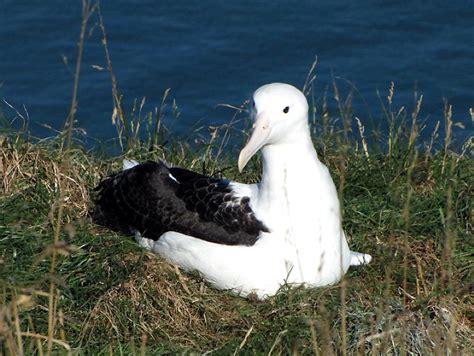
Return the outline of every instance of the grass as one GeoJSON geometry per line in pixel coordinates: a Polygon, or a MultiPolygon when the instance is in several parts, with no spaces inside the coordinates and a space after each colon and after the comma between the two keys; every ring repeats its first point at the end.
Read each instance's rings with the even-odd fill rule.
{"type": "MultiPolygon", "coordinates": [[[[234,143],[245,141],[247,136],[236,128],[246,106],[240,107],[229,125],[210,128],[209,133],[191,133],[198,143],[173,140],[162,127],[165,100],[153,113],[142,116],[140,104],[127,119],[109,55],[105,52],[112,80],[115,120],[122,154],[114,158],[81,147],[74,130],[76,101],[74,94],[65,130],[54,138],[38,140],[29,137],[26,127],[19,131],[4,129],[0,135],[0,354],[160,354],[165,353],[266,354],[470,354],[474,348],[472,323],[473,237],[473,184],[472,139],[453,149],[456,125],[448,104],[432,135],[425,141],[419,136],[421,97],[410,115],[404,109],[391,107],[395,92],[393,82],[382,104],[388,132],[367,135],[362,120],[353,115],[349,101],[334,86],[334,98],[338,112],[330,113],[325,99],[321,105],[312,104],[311,117],[315,145],[321,160],[329,167],[343,204],[344,226],[352,249],[369,253],[373,256],[372,264],[360,269],[351,269],[342,282],[334,286],[312,289],[283,287],[277,295],[265,301],[247,300],[210,288],[199,276],[185,273],[157,256],[138,247],[129,237],[121,236],[92,224],[87,212],[92,208],[93,189],[104,176],[120,169],[123,156],[140,160],[162,158],[185,167],[246,182],[256,182],[260,176],[259,160],[253,160],[242,174],[238,173],[235,162],[237,153],[226,149],[234,143]]],[[[101,8],[84,1],[83,20],[101,8]]],[[[309,98],[316,97],[311,87],[315,76],[310,72],[304,86],[309,98]]],[[[74,92],[79,84],[80,65],[76,65],[74,92]]],[[[100,16],[99,22],[106,51],[105,27],[100,16]]],[[[88,21],[82,21],[81,39],[88,21]]]]}
{"type": "MultiPolygon", "coordinates": [[[[472,298],[470,287],[472,279],[472,202],[473,164],[468,152],[453,152],[448,146],[436,152],[423,149],[418,137],[410,139],[410,127],[390,139],[398,143],[390,148],[365,149],[358,130],[350,133],[316,126],[315,144],[324,163],[329,166],[344,202],[344,226],[353,249],[371,253],[375,259],[368,267],[351,270],[340,285],[317,289],[285,289],[267,301],[245,300],[208,287],[198,276],[185,274],[156,256],[140,248],[130,239],[93,225],[88,217],[93,187],[107,174],[120,169],[121,157],[103,159],[95,153],[74,145],[67,150],[67,165],[59,137],[38,142],[30,140],[25,133],[12,133],[2,136],[0,163],[1,188],[0,203],[0,351],[4,353],[41,353],[47,351],[49,317],[53,314],[52,350],[76,353],[172,353],[176,352],[255,353],[314,353],[318,354],[407,353],[467,354],[472,348],[472,298]],[[60,236],[54,242],[60,204],[63,210],[59,225],[60,236]],[[54,271],[50,268],[53,253],[57,255],[54,271]],[[341,290],[346,296],[341,304],[341,290]],[[50,295],[52,282],[54,297],[50,295]]],[[[148,142],[135,142],[126,155],[140,159],[164,157],[169,161],[199,170],[206,166],[209,174],[224,170],[227,177],[252,182],[259,177],[258,162],[253,162],[246,176],[239,175],[234,164],[235,157],[224,157],[220,142],[230,132],[228,127],[210,136],[208,142],[192,147],[184,142],[172,142],[150,151],[148,142]]]]}

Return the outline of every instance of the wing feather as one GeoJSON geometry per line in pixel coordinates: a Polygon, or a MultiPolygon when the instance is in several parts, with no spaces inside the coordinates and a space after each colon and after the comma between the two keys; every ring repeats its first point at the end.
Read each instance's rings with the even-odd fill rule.
{"type": "Polygon", "coordinates": [[[231,245],[254,245],[262,231],[269,232],[265,225],[257,219],[250,206],[250,198],[237,196],[233,191],[230,182],[224,179],[212,178],[181,168],[170,168],[161,162],[146,162],[111,176],[102,181],[96,189],[98,193],[93,218],[99,224],[127,233],[138,230],[147,238],[157,239],[166,231],[175,231],[208,241],[231,245]]]}

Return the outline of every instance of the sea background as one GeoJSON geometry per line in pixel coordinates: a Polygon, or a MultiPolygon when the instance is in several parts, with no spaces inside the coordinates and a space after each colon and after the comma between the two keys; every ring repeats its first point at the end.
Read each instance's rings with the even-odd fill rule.
{"type": "MultiPolygon", "coordinates": [[[[126,111],[130,112],[135,98],[140,102],[145,97],[143,112],[152,111],[160,105],[165,90],[171,88],[164,122],[171,135],[189,137],[199,127],[222,125],[232,119],[235,111],[219,104],[239,106],[261,85],[271,82],[287,82],[301,88],[316,57],[317,61],[314,100],[320,113],[325,96],[331,113],[337,118],[338,113],[333,91],[333,82],[337,85],[343,98],[353,89],[353,112],[369,127],[384,127],[384,117],[380,102],[385,102],[392,81],[395,88],[394,109],[404,106],[410,113],[418,96],[423,95],[423,105],[419,116],[426,128],[420,133],[428,138],[437,120],[443,120],[445,100],[453,105],[453,121],[466,128],[458,134],[463,139],[474,133],[470,109],[474,107],[474,2],[470,1],[279,1],[166,1],[101,1],[101,10],[107,32],[109,49],[120,92],[123,96],[126,111]],[[174,117],[171,103],[175,100],[179,117],[174,117]]],[[[29,128],[34,137],[50,137],[61,129],[69,111],[72,92],[74,68],[81,21],[81,1],[22,1],[0,0],[0,108],[7,119],[17,126],[21,123],[11,106],[29,118],[29,128]]],[[[87,34],[78,95],[77,126],[88,132],[84,144],[92,146],[116,136],[116,131],[111,122],[113,107],[109,72],[96,68],[106,66],[97,14],[91,17],[87,34]]]]}

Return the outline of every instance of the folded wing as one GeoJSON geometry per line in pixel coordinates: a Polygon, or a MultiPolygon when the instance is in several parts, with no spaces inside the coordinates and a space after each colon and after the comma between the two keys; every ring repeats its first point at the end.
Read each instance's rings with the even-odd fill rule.
{"type": "Polygon", "coordinates": [[[250,206],[250,198],[239,196],[232,190],[230,182],[224,179],[212,178],[181,168],[169,168],[164,163],[149,161],[111,176],[103,180],[96,189],[98,193],[93,218],[95,222],[113,229],[127,233],[138,231],[145,237],[156,240],[165,232],[174,231],[211,242],[229,245],[253,245],[257,240],[261,232],[269,232],[264,224],[256,218],[250,206]]]}

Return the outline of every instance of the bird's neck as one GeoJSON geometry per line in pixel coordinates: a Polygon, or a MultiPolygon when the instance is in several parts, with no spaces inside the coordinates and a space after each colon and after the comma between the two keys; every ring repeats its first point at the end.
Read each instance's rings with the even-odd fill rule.
{"type": "Polygon", "coordinates": [[[263,168],[262,179],[259,185],[259,193],[261,206],[271,210],[277,209],[281,211],[281,207],[285,207],[289,198],[288,194],[292,195],[294,201],[294,194],[299,194],[300,190],[295,188],[295,186],[304,184],[304,180],[312,179],[316,173],[320,164],[308,130],[301,130],[299,137],[295,137],[290,141],[278,144],[268,145],[262,148],[262,156],[263,168]]]}
{"type": "Polygon", "coordinates": [[[273,194],[278,193],[284,186],[288,184],[288,170],[290,170],[290,174],[298,174],[303,173],[307,168],[311,169],[318,160],[316,151],[315,150],[308,130],[303,130],[295,135],[292,139],[282,143],[269,145],[262,148],[262,158],[263,168],[261,184],[261,189],[267,190],[273,194]]]}

